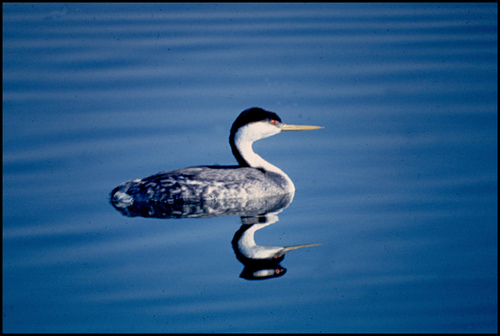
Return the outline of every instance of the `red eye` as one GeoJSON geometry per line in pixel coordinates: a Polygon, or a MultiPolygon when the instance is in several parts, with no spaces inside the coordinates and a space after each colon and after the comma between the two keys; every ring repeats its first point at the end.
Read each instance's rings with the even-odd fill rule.
{"type": "Polygon", "coordinates": [[[275,121],[274,119],[269,122],[273,125],[277,124],[276,123],[276,119],[275,121]]]}

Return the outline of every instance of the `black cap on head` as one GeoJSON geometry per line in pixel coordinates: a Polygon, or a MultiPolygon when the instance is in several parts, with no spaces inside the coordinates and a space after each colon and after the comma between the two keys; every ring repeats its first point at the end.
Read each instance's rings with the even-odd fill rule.
{"type": "Polygon", "coordinates": [[[258,107],[252,107],[240,113],[240,114],[234,122],[231,128],[230,137],[230,143],[232,150],[233,154],[236,158],[240,166],[249,166],[247,162],[243,158],[238,151],[235,145],[234,140],[235,135],[238,129],[243,126],[250,123],[255,122],[267,120],[275,120],[281,122],[280,117],[276,113],[270,112],[258,107]]]}
{"type": "Polygon", "coordinates": [[[254,122],[266,120],[276,120],[282,122],[280,118],[276,113],[270,112],[258,107],[252,107],[240,113],[240,114],[235,121],[232,126],[231,130],[231,134],[234,134],[237,130],[239,128],[249,123],[254,122]]]}

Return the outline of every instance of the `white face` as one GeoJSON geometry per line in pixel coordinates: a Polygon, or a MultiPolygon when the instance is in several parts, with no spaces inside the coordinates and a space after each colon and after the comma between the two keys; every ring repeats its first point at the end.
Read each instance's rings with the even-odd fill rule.
{"type": "Polygon", "coordinates": [[[260,121],[258,122],[254,122],[244,126],[237,131],[236,137],[237,143],[239,139],[240,140],[244,139],[248,141],[256,141],[260,139],[266,138],[281,132],[281,129],[277,126],[265,121],[260,121]]]}

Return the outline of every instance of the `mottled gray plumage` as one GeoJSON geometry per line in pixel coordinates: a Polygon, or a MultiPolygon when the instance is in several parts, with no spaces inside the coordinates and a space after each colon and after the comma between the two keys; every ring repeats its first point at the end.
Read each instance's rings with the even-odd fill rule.
{"type": "Polygon", "coordinates": [[[111,194],[122,193],[133,195],[134,201],[150,201],[168,203],[180,201],[196,201],[202,199],[206,201],[220,199],[263,197],[287,193],[282,187],[286,180],[278,174],[255,168],[234,166],[201,166],[185,168],[173,171],[161,172],[143,179],[125,182],[113,190],[111,194]]]}

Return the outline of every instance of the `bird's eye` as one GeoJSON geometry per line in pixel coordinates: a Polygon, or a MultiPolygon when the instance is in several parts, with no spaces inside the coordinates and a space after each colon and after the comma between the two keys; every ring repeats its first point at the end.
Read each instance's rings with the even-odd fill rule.
{"type": "Polygon", "coordinates": [[[269,122],[273,125],[277,124],[276,123],[276,120],[273,119],[269,122]]]}

